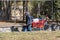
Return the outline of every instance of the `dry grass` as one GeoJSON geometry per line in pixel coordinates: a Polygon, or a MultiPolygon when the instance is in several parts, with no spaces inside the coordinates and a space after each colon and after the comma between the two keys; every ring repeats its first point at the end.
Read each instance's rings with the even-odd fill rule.
{"type": "Polygon", "coordinates": [[[7,32],[3,33],[5,32],[2,33],[1,31],[0,36],[0,40],[60,40],[60,31],[51,32],[49,31],[36,31],[32,32],[13,32],[5,33],[7,32]]]}

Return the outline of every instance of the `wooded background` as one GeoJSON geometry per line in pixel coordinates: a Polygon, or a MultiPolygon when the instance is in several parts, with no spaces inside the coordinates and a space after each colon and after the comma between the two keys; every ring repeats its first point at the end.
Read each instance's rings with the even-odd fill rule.
{"type": "MultiPolygon", "coordinates": [[[[60,0],[46,0],[45,2],[44,0],[39,0],[39,1],[28,1],[26,0],[26,1],[17,1],[18,0],[10,1],[8,0],[8,1],[6,0],[6,1],[2,0],[0,1],[0,20],[11,20],[12,19],[12,15],[15,15],[15,16],[13,16],[14,17],[16,16],[17,18],[19,14],[19,17],[20,17],[20,21],[22,21],[23,20],[24,21],[25,20],[25,15],[24,14],[26,11],[29,11],[33,17],[37,18],[36,17],[39,17],[40,18],[40,17],[45,17],[45,16],[48,16],[49,17],[49,19],[56,20],[60,21],[60,0]],[[16,15],[16,14],[18,14],[16,15]],[[17,13],[16,13],[17,12],[17,13]]],[[[19,18],[18,19],[19,19],[19,18]]]]}

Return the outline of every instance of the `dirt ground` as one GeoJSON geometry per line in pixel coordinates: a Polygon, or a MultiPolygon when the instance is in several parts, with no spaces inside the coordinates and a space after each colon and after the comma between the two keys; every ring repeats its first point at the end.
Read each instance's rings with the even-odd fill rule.
{"type": "Polygon", "coordinates": [[[17,23],[5,22],[0,22],[0,27],[6,27],[17,26],[23,26],[25,24],[23,23],[17,23]]]}

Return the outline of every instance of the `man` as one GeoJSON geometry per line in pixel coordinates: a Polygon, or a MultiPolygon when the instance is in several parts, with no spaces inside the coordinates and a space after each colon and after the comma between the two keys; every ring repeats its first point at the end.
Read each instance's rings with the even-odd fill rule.
{"type": "Polygon", "coordinates": [[[32,26],[32,17],[29,12],[24,13],[26,14],[26,21],[27,31],[31,31],[32,29],[31,24],[32,26]]]}

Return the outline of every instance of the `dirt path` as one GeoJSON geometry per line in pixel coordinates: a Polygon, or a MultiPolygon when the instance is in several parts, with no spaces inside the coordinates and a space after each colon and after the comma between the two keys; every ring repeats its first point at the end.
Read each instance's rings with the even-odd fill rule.
{"type": "Polygon", "coordinates": [[[5,27],[16,26],[23,26],[25,24],[23,23],[16,23],[4,22],[0,22],[0,27],[5,27]]]}

